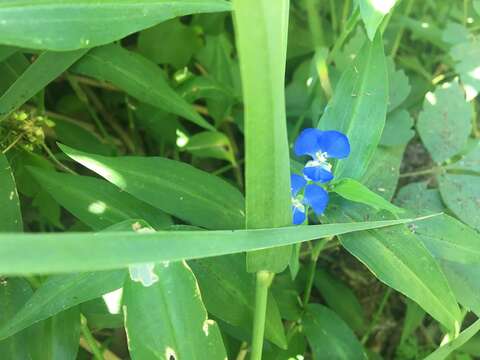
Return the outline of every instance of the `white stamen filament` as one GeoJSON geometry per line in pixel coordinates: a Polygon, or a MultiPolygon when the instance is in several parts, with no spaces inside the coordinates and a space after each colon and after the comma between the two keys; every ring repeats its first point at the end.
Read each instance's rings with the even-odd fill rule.
{"type": "Polygon", "coordinates": [[[306,163],[305,167],[321,167],[326,170],[330,172],[331,172],[332,168],[332,166],[328,161],[328,154],[325,152],[318,151],[315,155],[315,159],[311,160],[306,163]]]}
{"type": "Polygon", "coordinates": [[[292,203],[293,207],[297,209],[302,212],[305,212],[305,207],[302,203],[300,199],[292,197],[292,203]]]}

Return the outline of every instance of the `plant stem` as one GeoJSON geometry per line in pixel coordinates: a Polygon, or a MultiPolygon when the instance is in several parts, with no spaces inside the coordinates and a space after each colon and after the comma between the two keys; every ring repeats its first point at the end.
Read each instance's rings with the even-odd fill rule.
{"type": "Polygon", "coordinates": [[[2,154],[5,154],[18,143],[23,136],[25,134],[21,133],[17,138],[2,151],[2,154]]]}
{"type": "Polygon", "coordinates": [[[438,167],[434,167],[432,168],[421,170],[400,174],[400,178],[410,177],[419,176],[423,175],[434,174],[439,171],[439,169],[438,167]]]}
{"type": "Polygon", "coordinates": [[[57,165],[62,169],[71,174],[76,175],[76,172],[72,170],[68,167],[59,161],[51,151],[45,144],[46,143],[42,143],[42,147],[46,152],[53,162],[57,165]]]}
{"type": "Polygon", "coordinates": [[[81,316],[81,332],[83,336],[89,347],[89,349],[93,355],[94,359],[99,360],[104,360],[104,358],[102,352],[98,346],[96,341],[89,329],[88,326],[86,318],[82,315],[81,316]]]}
{"type": "Polygon", "coordinates": [[[327,62],[329,65],[333,61],[343,45],[345,41],[353,30],[354,30],[360,16],[358,8],[351,16],[345,25],[340,35],[336,41],[329,55],[327,62]]]}
{"type": "Polygon", "coordinates": [[[316,242],[311,252],[311,258],[309,264],[307,275],[307,280],[305,289],[302,303],[304,307],[309,303],[310,298],[314,280],[318,258],[321,252],[324,248],[326,244],[331,238],[325,238],[316,242]]]}
{"type": "Polygon", "coordinates": [[[390,296],[392,292],[392,288],[388,287],[383,296],[380,304],[372,319],[372,320],[367,329],[364,335],[361,340],[361,343],[364,344],[368,341],[369,338],[371,333],[378,322],[379,319],[390,296]]]}
{"type": "MultiPolygon", "coordinates": [[[[405,27],[403,26],[402,26],[399,31],[394,41],[391,52],[391,56],[394,58],[399,48],[401,40],[403,36],[405,31],[405,27]]],[[[412,9],[414,0],[408,0],[405,11],[404,16],[408,17],[412,9]]]]}
{"type": "Polygon", "coordinates": [[[255,305],[253,329],[252,346],[251,360],[261,360],[262,356],[263,343],[264,339],[265,321],[269,286],[270,287],[273,280],[274,274],[273,272],[263,270],[256,273],[256,284],[255,305]]]}
{"type": "Polygon", "coordinates": [[[248,352],[248,343],[246,342],[242,342],[240,348],[240,349],[237,355],[236,360],[243,360],[245,359],[248,352]]]}

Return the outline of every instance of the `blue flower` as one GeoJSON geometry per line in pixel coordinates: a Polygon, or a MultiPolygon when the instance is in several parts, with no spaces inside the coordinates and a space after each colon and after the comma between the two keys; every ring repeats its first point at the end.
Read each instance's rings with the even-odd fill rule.
{"type": "Polygon", "coordinates": [[[338,159],[346,158],[350,152],[350,145],[347,136],[337,131],[323,131],[312,128],[307,128],[300,133],[294,145],[294,151],[297,156],[309,155],[311,158],[304,167],[303,173],[308,179],[317,182],[324,183],[333,180],[332,166],[328,161],[329,158],[338,159]]]}
{"type": "Polygon", "coordinates": [[[306,218],[306,206],[310,206],[317,215],[322,215],[329,201],[328,192],[320,186],[313,184],[307,184],[307,180],[303,177],[294,173],[291,177],[292,205],[293,222],[296,226],[302,224],[306,218]],[[303,195],[299,193],[304,189],[303,195]]]}

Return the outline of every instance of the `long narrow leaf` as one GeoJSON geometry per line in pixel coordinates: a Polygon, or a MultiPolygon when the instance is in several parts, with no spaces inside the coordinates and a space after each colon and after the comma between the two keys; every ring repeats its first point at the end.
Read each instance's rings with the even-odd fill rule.
{"type": "MultiPolygon", "coordinates": [[[[238,0],[233,2],[236,25],[236,33],[240,64],[245,111],[246,182],[246,225],[249,229],[286,226],[292,223],[290,196],[289,157],[286,128],[284,87],[289,0],[276,0],[274,6],[270,0],[238,0]]],[[[290,258],[291,247],[247,254],[247,270],[253,272],[261,270],[280,272],[286,267],[290,258]]]]}
{"type": "Polygon", "coordinates": [[[34,273],[51,273],[102,270],[126,267],[131,264],[191,259],[257,250],[293,244],[305,241],[342,234],[406,223],[423,218],[367,222],[319,225],[252,230],[218,231],[161,231],[154,233],[139,233],[116,232],[96,234],[89,233],[35,234],[0,234],[0,273],[7,275],[34,273]]]}
{"type": "Polygon", "coordinates": [[[227,11],[231,8],[228,2],[221,0],[73,0],[3,0],[0,5],[0,43],[29,48],[63,51],[96,46],[112,42],[130,34],[174,17],[197,13],[227,11]]]}

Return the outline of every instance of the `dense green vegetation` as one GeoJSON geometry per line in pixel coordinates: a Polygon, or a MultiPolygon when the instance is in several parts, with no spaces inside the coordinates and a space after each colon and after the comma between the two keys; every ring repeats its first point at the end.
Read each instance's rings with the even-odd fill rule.
{"type": "Polygon", "coordinates": [[[0,2],[0,359],[58,360],[79,359],[191,360],[384,359],[472,360],[480,358],[480,124],[478,112],[480,85],[480,0],[4,0],[0,2]]]}

